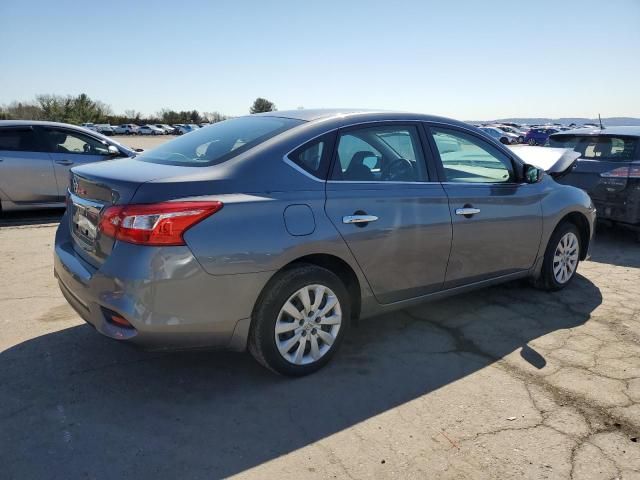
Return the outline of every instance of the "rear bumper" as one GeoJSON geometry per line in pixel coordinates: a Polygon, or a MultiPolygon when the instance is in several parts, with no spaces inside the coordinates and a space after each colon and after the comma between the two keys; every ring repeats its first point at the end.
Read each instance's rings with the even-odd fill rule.
{"type": "Polygon", "coordinates": [[[598,198],[598,196],[593,195],[593,201],[597,209],[598,219],[625,224],[632,227],[636,226],[640,228],[640,180],[630,180],[626,188],[621,192],[609,195],[608,198],[598,198]]]}
{"type": "Polygon", "coordinates": [[[87,263],[74,251],[65,215],[59,226],[55,242],[54,274],[58,280],[62,294],[81,317],[99,332],[111,338],[139,345],[149,349],[181,349],[211,347],[244,350],[253,306],[261,290],[271,276],[271,271],[252,274],[214,276],[205,272],[187,247],[143,247],[122,243],[117,244],[108,259],[98,269],[87,263]],[[110,321],[113,313],[125,318],[134,328],[123,327],[110,321]]]}

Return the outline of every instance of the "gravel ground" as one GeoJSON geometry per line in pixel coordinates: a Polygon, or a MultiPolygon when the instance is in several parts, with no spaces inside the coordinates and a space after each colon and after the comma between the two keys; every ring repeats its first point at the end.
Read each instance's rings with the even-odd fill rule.
{"type": "Polygon", "coordinates": [[[276,377],[246,355],[222,352],[144,353],[101,336],[80,320],[63,299],[52,276],[52,245],[55,227],[56,213],[47,217],[15,218],[0,229],[0,460],[3,478],[215,478],[236,475],[246,479],[352,478],[481,479],[487,478],[640,479],[640,245],[622,231],[599,232],[591,261],[583,263],[573,284],[563,292],[551,294],[535,291],[520,281],[360,322],[329,367],[312,376],[296,380],[276,377]]]}

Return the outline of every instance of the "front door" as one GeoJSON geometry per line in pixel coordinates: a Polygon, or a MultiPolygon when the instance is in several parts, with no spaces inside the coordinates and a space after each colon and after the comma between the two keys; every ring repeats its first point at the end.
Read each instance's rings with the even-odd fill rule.
{"type": "Polygon", "coordinates": [[[50,203],[59,201],[56,181],[52,162],[47,153],[40,150],[36,133],[31,126],[23,127],[0,127],[0,189],[9,200],[18,204],[37,203],[50,203]]]}
{"type": "Polygon", "coordinates": [[[42,132],[43,144],[53,163],[59,198],[64,198],[69,184],[70,171],[72,167],[104,160],[111,158],[107,143],[83,133],[59,127],[43,127],[42,132]]]}
{"type": "Polygon", "coordinates": [[[436,182],[429,182],[418,125],[374,124],[343,129],[339,132],[333,166],[327,184],[326,212],[354,255],[379,303],[389,303],[430,293],[442,289],[451,242],[451,221],[446,196],[442,186],[436,182]]]}
{"type": "Polygon", "coordinates": [[[542,227],[541,199],[543,194],[542,184],[522,184],[517,177],[514,160],[474,132],[461,129],[432,126],[430,130],[435,148],[441,161],[439,166],[445,192],[448,196],[453,228],[452,248],[446,275],[445,287],[450,288],[512,273],[525,271],[533,266],[541,239],[542,227]]]}

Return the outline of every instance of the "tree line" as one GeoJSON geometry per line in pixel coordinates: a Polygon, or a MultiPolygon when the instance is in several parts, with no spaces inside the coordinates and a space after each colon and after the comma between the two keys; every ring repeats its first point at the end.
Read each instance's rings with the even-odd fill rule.
{"type": "MultiPolygon", "coordinates": [[[[76,124],[89,123],[107,123],[115,125],[127,123],[144,124],[154,123],[173,124],[184,123],[197,124],[206,122],[213,123],[231,118],[216,111],[210,112],[202,112],[195,109],[179,111],[163,108],[154,115],[144,115],[140,112],[132,109],[125,110],[123,114],[115,114],[109,105],[99,100],[94,100],[84,93],[76,96],[45,94],[37,95],[33,101],[23,102],[15,101],[7,105],[0,106],[0,120],[42,120],[76,124]]],[[[250,113],[256,113],[267,112],[276,110],[275,104],[264,98],[258,97],[249,109],[250,113]]]]}

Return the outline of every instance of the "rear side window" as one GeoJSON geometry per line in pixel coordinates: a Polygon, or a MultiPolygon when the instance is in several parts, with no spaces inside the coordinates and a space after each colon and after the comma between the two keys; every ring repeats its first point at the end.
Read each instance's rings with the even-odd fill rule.
{"type": "Polygon", "coordinates": [[[35,133],[31,128],[7,128],[5,129],[0,129],[0,151],[37,151],[37,145],[35,133]]]}
{"type": "Polygon", "coordinates": [[[598,136],[592,135],[554,135],[549,138],[549,146],[554,147],[571,148],[580,154],[581,158],[597,160],[618,161],[629,161],[634,159],[638,143],[638,137],[603,135],[598,136]]]}
{"type": "Polygon", "coordinates": [[[190,132],[176,139],[165,143],[137,157],[137,160],[154,163],[184,166],[208,166],[220,164],[253,147],[279,134],[304,122],[300,120],[279,117],[259,116],[247,116],[224,121],[201,129],[196,127],[190,132]]]}
{"type": "Polygon", "coordinates": [[[288,155],[289,160],[311,175],[320,179],[326,179],[333,145],[334,134],[327,134],[304,145],[288,155]]]}

